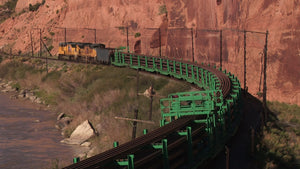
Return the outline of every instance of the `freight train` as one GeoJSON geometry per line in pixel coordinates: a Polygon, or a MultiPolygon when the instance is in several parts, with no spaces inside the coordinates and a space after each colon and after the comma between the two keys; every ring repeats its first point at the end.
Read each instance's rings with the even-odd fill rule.
{"type": "Polygon", "coordinates": [[[236,132],[238,128],[242,114],[240,110],[241,102],[241,92],[240,83],[237,78],[233,74],[209,65],[200,64],[167,58],[149,56],[123,52],[119,49],[107,49],[104,45],[86,44],[69,42],[60,44],[60,59],[80,60],[84,59],[94,62],[100,62],[109,63],[115,66],[132,68],[149,72],[154,72],[163,75],[186,81],[204,90],[202,91],[192,91],[169,94],[168,98],[160,99],[161,120],[160,123],[161,127],[148,133],[144,131],[144,135],[119,146],[116,143],[114,148],[64,168],[66,169],[86,169],[97,168],[114,169],[118,168],[139,169],[149,168],[160,169],[186,168],[195,169],[206,164],[210,160],[214,158],[224,147],[226,143],[236,132]]]}
{"type": "Polygon", "coordinates": [[[77,62],[83,61],[91,63],[106,63],[106,64],[110,62],[111,55],[113,55],[114,49],[110,48],[105,48],[105,45],[103,44],[82,43],[78,42],[62,42],[60,43],[59,44],[59,48],[58,59],[61,60],[67,59],[68,60],[79,61],[77,62]]]}

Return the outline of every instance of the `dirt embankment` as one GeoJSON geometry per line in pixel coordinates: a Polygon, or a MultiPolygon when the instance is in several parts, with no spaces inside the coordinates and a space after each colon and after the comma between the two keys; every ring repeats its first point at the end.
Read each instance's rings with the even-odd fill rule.
{"type": "MultiPolygon", "coordinates": [[[[88,28],[97,29],[97,41],[105,44],[110,47],[115,47],[126,44],[126,31],[122,26],[130,28],[129,39],[130,49],[135,49],[146,54],[152,54],[149,50],[156,50],[157,55],[161,43],[164,54],[174,56],[179,48],[187,50],[178,54],[185,60],[191,60],[191,39],[190,30],[185,32],[170,30],[176,28],[193,28],[194,34],[195,61],[219,64],[220,40],[218,33],[204,33],[196,29],[224,29],[222,46],[223,62],[223,67],[235,74],[243,85],[244,81],[243,64],[244,49],[243,44],[244,34],[232,30],[250,30],[264,32],[269,31],[268,41],[267,94],[267,100],[276,100],[300,105],[300,74],[298,70],[300,66],[299,51],[299,35],[300,1],[270,0],[246,0],[241,2],[237,0],[198,1],[194,0],[187,1],[179,0],[167,1],[163,0],[149,1],[125,0],[100,1],[94,0],[47,0],[35,12],[29,12],[27,8],[29,3],[35,4],[37,0],[26,1],[18,0],[15,15],[1,24],[0,29],[0,49],[13,47],[16,52],[30,52],[32,47],[36,53],[39,49],[39,29],[41,29],[42,38],[54,47],[53,52],[56,53],[58,42],[64,41],[64,33],[62,28],[88,28]],[[157,27],[161,29],[162,38],[158,40],[159,33],[157,27]],[[33,44],[31,47],[31,33],[33,44]],[[165,52],[172,49],[174,52],[165,52]],[[143,36],[137,37],[138,33],[143,36]],[[151,30],[145,28],[156,28],[151,30]]],[[[261,59],[265,43],[265,35],[247,32],[247,85],[251,94],[255,95],[262,91],[261,74],[261,59]]],[[[85,36],[83,32],[91,33],[91,29],[84,29],[76,32],[69,31],[66,36],[68,41],[74,40],[88,42],[94,42],[94,38],[85,36]]]]}

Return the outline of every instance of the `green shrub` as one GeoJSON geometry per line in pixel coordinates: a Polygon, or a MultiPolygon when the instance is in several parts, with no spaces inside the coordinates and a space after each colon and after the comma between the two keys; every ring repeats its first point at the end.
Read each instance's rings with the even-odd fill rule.
{"type": "Polygon", "coordinates": [[[48,49],[50,52],[53,48],[54,50],[54,46],[52,45],[48,47],[48,49]]]}
{"type": "Polygon", "coordinates": [[[56,34],[53,32],[49,32],[50,35],[53,36],[56,34]]]}
{"type": "Polygon", "coordinates": [[[24,79],[27,72],[31,72],[34,71],[34,67],[29,65],[24,64],[20,61],[15,60],[10,62],[9,62],[4,65],[0,67],[0,77],[2,78],[6,78],[14,80],[20,79],[24,79]]]}
{"type": "Polygon", "coordinates": [[[33,11],[31,12],[36,11],[37,11],[42,4],[38,2],[34,5],[30,4],[29,5],[29,11],[33,11]]]}
{"type": "Polygon", "coordinates": [[[166,5],[163,5],[159,7],[159,15],[166,14],[167,14],[167,10],[166,5]]]}
{"type": "Polygon", "coordinates": [[[138,32],[135,34],[135,38],[142,36],[140,35],[142,34],[138,32]]]}
{"type": "Polygon", "coordinates": [[[16,89],[17,90],[18,90],[22,87],[21,86],[17,81],[17,83],[13,83],[12,86],[12,88],[16,89]]]}
{"type": "Polygon", "coordinates": [[[161,89],[162,95],[166,96],[173,93],[182,92],[187,91],[191,89],[190,85],[186,83],[173,81],[168,81],[170,82],[166,85],[165,85],[163,89],[161,89]]]}
{"type": "Polygon", "coordinates": [[[45,104],[51,105],[55,105],[57,104],[56,100],[57,101],[58,94],[56,93],[49,93],[45,90],[37,90],[36,92],[35,90],[35,95],[45,102],[45,104]]]}
{"type": "Polygon", "coordinates": [[[51,81],[55,81],[59,80],[59,79],[61,76],[61,72],[53,71],[47,74],[43,77],[42,78],[42,82],[44,82],[48,80],[51,81]]]}
{"type": "Polygon", "coordinates": [[[19,1],[17,0],[10,0],[6,2],[5,3],[2,7],[2,8],[12,10],[10,11],[14,11],[17,3],[19,1]]]}

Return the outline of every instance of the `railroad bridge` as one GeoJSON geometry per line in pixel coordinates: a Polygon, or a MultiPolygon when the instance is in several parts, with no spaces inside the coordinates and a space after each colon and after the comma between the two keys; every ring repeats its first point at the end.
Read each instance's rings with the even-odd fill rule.
{"type": "Polygon", "coordinates": [[[168,169],[171,168],[197,168],[205,164],[206,161],[215,157],[223,148],[228,140],[234,135],[238,128],[241,116],[240,105],[241,88],[238,79],[231,73],[221,69],[207,65],[183,61],[167,58],[141,55],[116,51],[114,57],[111,58],[112,65],[122,67],[126,66],[131,68],[149,72],[155,72],[160,74],[189,82],[191,85],[195,85],[203,90],[199,91],[175,93],[170,94],[167,98],[160,100],[161,118],[160,125],[161,127],[148,133],[144,131],[144,135],[121,145],[114,144],[114,148],[89,158],[66,167],[64,169],[99,168],[126,168],[130,169],[139,168],[143,169],[148,168],[168,169]]]}

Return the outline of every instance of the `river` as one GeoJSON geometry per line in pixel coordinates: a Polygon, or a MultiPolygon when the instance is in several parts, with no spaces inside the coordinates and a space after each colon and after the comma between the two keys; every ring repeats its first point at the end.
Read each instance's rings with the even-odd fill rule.
{"type": "Polygon", "coordinates": [[[0,169],[46,169],[55,168],[56,161],[58,160],[60,165],[65,166],[71,164],[73,156],[73,152],[72,147],[59,142],[64,138],[60,135],[60,131],[55,128],[56,113],[50,111],[40,110],[37,105],[33,105],[28,102],[17,100],[10,100],[9,95],[5,94],[0,94],[0,169]]]}

